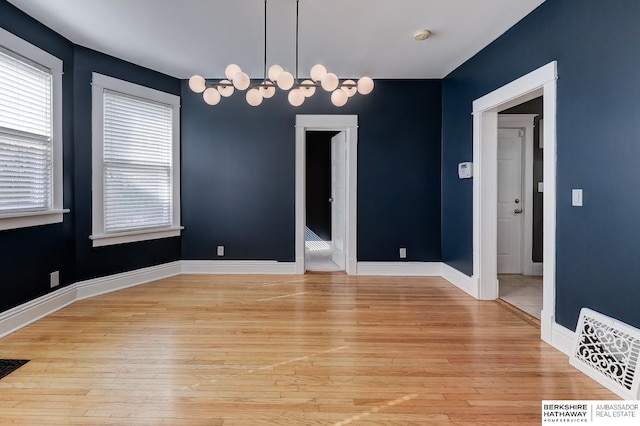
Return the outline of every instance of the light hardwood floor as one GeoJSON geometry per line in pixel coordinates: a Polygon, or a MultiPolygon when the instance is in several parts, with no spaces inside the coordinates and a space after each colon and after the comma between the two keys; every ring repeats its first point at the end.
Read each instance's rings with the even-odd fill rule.
{"type": "Polygon", "coordinates": [[[185,275],[150,283],[76,303],[0,340],[0,358],[32,359],[29,363],[0,381],[0,424],[235,425],[541,425],[541,399],[619,399],[614,395],[570,366],[566,357],[540,340],[538,328],[496,302],[476,301],[441,278],[351,277],[328,273],[299,276],[203,276],[185,275]]]}

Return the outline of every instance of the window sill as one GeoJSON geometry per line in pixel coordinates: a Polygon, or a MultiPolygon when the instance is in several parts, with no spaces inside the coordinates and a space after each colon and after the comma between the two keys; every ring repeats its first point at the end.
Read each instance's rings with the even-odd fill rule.
{"type": "Polygon", "coordinates": [[[159,229],[139,230],[109,234],[95,234],[88,236],[92,241],[93,247],[97,247],[135,242],[180,236],[184,227],[180,226],[178,227],[165,228],[159,229]]]}
{"type": "Polygon", "coordinates": [[[0,230],[5,230],[23,228],[63,222],[63,214],[69,212],[69,209],[60,209],[56,210],[31,212],[25,212],[4,214],[0,214],[0,230]]]}

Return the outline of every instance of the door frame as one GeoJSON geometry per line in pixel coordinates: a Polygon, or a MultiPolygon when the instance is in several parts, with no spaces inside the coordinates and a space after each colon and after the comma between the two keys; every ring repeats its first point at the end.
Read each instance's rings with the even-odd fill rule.
{"type": "Polygon", "coordinates": [[[555,323],[556,245],[556,124],[557,62],[553,61],[473,101],[473,153],[474,163],[473,196],[473,281],[477,283],[478,298],[484,300],[495,300],[498,296],[497,262],[497,133],[499,112],[542,95],[545,118],[544,134],[543,171],[544,190],[543,197],[544,206],[543,211],[543,308],[541,314],[541,338],[552,345],[553,327],[555,323]]]}
{"type": "Polygon", "coordinates": [[[534,122],[534,118],[539,114],[498,114],[498,128],[513,129],[524,129],[522,149],[523,154],[522,159],[522,186],[523,210],[521,261],[521,273],[525,275],[534,275],[534,264],[532,260],[533,226],[533,154],[534,142],[533,138],[534,122]]]}
{"type": "Polygon", "coordinates": [[[346,232],[345,238],[346,274],[355,275],[357,271],[357,161],[358,121],[358,115],[307,115],[297,114],[296,118],[295,167],[296,172],[295,197],[295,268],[296,274],[305,274],[305,245],[306,203],[306,131],[345,131],[346,141],[345,183],[346,187],[345,222],[346,232]]]}

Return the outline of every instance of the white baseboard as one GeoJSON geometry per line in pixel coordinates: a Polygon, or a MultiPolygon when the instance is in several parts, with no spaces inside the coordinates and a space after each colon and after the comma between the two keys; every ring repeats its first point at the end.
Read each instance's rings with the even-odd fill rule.
{"type": "Polygon", "coordinates": [[[71,304],[76,301],[76,289],[75,284],[60,289],[6,311],[0,313],[0,338],[5,336],[71,304]]]}
{"type": "Polygon", "coordinates": [[[541,262],[533,262],[532,267],[532,275],[535,276],[543,276],[543,263],[541,262]]]}
{"type": "Polygon", "coordinates": [[[76,300],[82,300],[104,294],[153,281],[182,274],[181,261],[179,261],[169,263],[140,269],[98,278],[76,283],[77,289],[77,296],[76,300]]]}
{"type": "Polygon", "coordinates": [[[72,284],[16,307],[0,313],[0,338],[28,325],[77,301],[129,287],[180,274],[182,269],[179,261],[114,275],[72,284]]]}
{"type": "Polygon", "coordinates": [[[552,340],[550,344],[556,349],[568,356],[570,356],[573,351],[575,347],[575,332],[572,331],[554,322],[552,326],[552,340]]]}
{"type": "Polygon", "coordinates": [[[441,267],[442,273],[442,277],[457,287],[464,291],[468,294],[477,299],[479,298],[479,291],[477,281],[474,277],[470,277],[445,263],[442,263],[441,267]]]}
{"type": "Polygon", "coordinates": [[[358,275],[398,276],[441,276],[441,262],[357,262],[356,269],[358,275]]]}
{"type": "MultiPolygon", "coordinates": [[[[255,261],[179,261],[170,263],[75,283],[6,311],[0,313],[0,338],[5,336],[77,301],[172,276],[183,274],[296,274],[295,262],[255,261]]],[[[476,299],[478,296],[478,287],[475,279],[466,275],[446,264],[438,262],[357,262],[357,275],[410,276],[440,276],[476,299]]],[[[542,321],[550,331],[551,339],[544,339],[555,348],[568,356],[574,349],[574,332],[556,323],[552,316],[542,321]]]]}
{"type": "Polygon", "coordinates": [[[227,261],[205,260],[186,260],[182,262],[182,273],[185,274],[296,274],[296,262],[260,261],[227,261]]]}

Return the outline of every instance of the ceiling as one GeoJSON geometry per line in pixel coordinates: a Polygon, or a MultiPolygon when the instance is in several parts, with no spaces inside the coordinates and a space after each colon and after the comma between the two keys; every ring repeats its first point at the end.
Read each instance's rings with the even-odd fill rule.
{"type": "MultiPolygon", "coordinates": [[[[299,77],[306,77],[314,63],[322,63],[342,78],[368,75],[374,78],[412,79],[442,78],[498,37],[545,0],[299,0],[299,77]],[[426,41],[414,41],[413,32],[425,28],[433,33],[426,41]]],[[[222,77],[227,64],[236,63],[253,78],[262,78],[264,59],[264,0],[8,0],[12,4],[73,42],[179,78],[187,78],[196,73],[209,78],[222,77]]],[[[295,40],[296,0],[267,0],[267,65],[280,64],[288,71],[295,72],[295,40]]]]}

